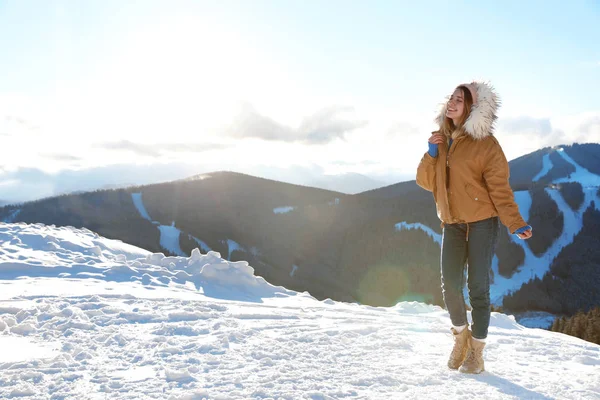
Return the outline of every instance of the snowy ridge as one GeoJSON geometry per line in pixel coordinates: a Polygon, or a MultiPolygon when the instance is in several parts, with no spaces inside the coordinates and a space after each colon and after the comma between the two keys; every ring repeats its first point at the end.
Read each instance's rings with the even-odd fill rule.
{"type": "Polygon", "coordinates": [[[52,277],[84,279],[99,279],[118,282],[137,282],[147,286],[160,286],[181,285],[185,287],[190,284],[197,289],[215,296],[230,296],[230,291],[249,298],[273,296],[277,293],[289,295],[291,292],[282,287],[270,285],[261,277],[254,276],[254,269],[244,261],[232,262],[222,259],[219,253],[212,251],[204,255],[197,249],[193,249],[191,257],[166,257],[161,253],[154,253],[114,240],[105,239],[88,230],[78,230],[68,227],[57,228],[37,224],[33,225],[19,224],[0,224],[0,240],[3,251],[0,255],[0,279],[15,279],[22,276],[35,277],[52,277]],[[14,253],[29,254],[16,260],[9,256],[14,253]],[[252,290],[239,291],[240,286],[252,290]]]}
{"type": "Polygon", "coordinates": [[[533,398],[596,399],[600,390],[597,372],[600,367],[600,346],[561,334],[520,326],[512,317],[493,312],[486,351],[486,371],[473,380],[445,366],[452,345],[448,314],[440,307],[406,301],[389,308],[317,300],[307,294],[276,287],[255,276],[246,262],[230,263],[214,252],[203,255],[195,250],[191,257],[166,257],[98,236],[88,230],[19,224],[0,224],[0,383],[0,398],[9,398],[172,399],[246,399],[250,398],[319,399],[353,398],[361,399],[432,398],[533,398]]]}

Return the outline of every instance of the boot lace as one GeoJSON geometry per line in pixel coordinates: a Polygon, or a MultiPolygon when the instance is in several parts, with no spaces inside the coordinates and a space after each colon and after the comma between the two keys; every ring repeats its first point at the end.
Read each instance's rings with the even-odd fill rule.
{"type": "Polygon", "coordinates": [[[474,349],[471,347],[469,347],[465,361],[465,363],[474,363],[477,359],[481,357],[483,352],[483,348],[479,349],[474,349]]]}

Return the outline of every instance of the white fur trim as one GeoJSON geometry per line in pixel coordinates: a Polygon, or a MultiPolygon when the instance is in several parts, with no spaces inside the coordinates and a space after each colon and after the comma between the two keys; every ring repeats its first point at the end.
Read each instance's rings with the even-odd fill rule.
{"type": "MultiPolygon", "coordinates": [[[[500,100],[493,87],[487,82],[471,82],[477,89],[477,93],[478,99],[477,103],[473,105],[471,112],[464,125],[465,131],[475,139],[479,140],[493,134],[494,127],[494,123],[497,118],[497,111],[500,105],[500,100]]],[[[436,119],[436,123],[441,126],[444,120],[447,109],[447,101],[443,103],[436,119]]]]}

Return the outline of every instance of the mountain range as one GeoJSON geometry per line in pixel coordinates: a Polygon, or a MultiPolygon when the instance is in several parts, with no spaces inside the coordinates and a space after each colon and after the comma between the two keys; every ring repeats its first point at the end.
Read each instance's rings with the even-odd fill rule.
{"type": "MultiPolygon", "coordinates": [[[[64,195],[0,208],[0,220],[86,228],[108,238],[118,239],[154,252],[184,256],[198,247],[203,254],[214,250],[230,261],[245,260],[267,281],[298,291],[306,291],[316,297],[374,305],[392,305],[403,300],[416,300],[442,305],[439,266],[441,231],[432,196],[411,180],[351,195],[336,191],[286,183],[234,172],[221,171],[163,183],[64,195]]],[[[597,245],[597,234],[600,230],[600,145],[592,143],[541,149],[510,162],[512,187],[521,212],[534,229],[534,237],[527,241],[519,240],[502,226],[493,266],[491,294],[494,306],[521,313],[539,312],[543,317],[541,325],[549,325],[555,315],[568,315],[600,305],[600,249],[597,245]]]]}
{"type": "MultiPolygon", "coordinates": [[[[22,168],[11,171],[0,171],[0,205],[20,203],[65,194],[107,189],[115,189],[138,185],[145,185],[182,179],[202,173],[207,173],[223,169],[222,164],[213,168],[209,165],[200,166],[179,162],[167,164],[130,165],[126,164],[109,165],[73,170],[65,170],[54,173],[48,173],[36,168],[22,168]]],[[[286,168],[271,166],[257,165],[241,170],[234,166],[227,171],[244,173],[248,175],[306,186],[337,191],[348,194],[354,194],[384,186],[407,178],[390,174],[375,178],[366,175],[354,173],[326,174],[322,167],[314,166],[291,166],[286,168]]]]}

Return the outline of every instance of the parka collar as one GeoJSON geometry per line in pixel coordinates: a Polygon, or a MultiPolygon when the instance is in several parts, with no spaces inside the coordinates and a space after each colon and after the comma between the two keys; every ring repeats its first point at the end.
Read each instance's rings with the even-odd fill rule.
{"type": "MultiPolygon", "coordinates": [[[[471,112],[464,125],[465,132],[475,139],[480,140],[490,135],[493,135],[494,123],[497,118],[497,111],[500,105],[500,100],[493,87],[488,82],[474,82],[470,83],[477,89],[477,102],[472,107],[471,112]]],[[[447,109],[447,101],[442,104],[436,120],[437,124],[441,127],[443,123],[447,109]]]]}

